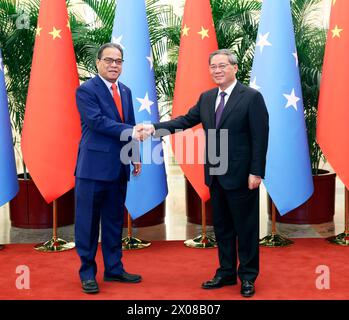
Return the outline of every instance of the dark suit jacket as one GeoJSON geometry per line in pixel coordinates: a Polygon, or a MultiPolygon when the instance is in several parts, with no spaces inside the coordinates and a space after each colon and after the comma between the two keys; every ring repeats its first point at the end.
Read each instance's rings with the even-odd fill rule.
{"type": "MultiPolygon", "coordinates": [[[[226,152],[228,163],[227,173],[217,176],[220,183],[225,189],[235,189],[247,186],[248,180],[248,175],[252,174],[264,177],[269,128],[268,123],[268,113],[262,95],[257,91],[238,82],[237,82],[224,108],[218,129],[227,129],[228,135],[228,145],[224,146],[224,150],[219,150],[220,140],[220,135],[218,130],[216,136],[217,153],[219,156],[219,151],[226,152]]],[[[211,162],[207,154],[208,148],[208,129],[215,129],[215,104],[218,92],[218,88],[202,93],[196,105],[191,108],[186,115],[178,117],[170,121],[154,124],[155,129],[166,129],[173,133],[178,129],[186,129],[201,123],[206,135],[206,148],[205,181],[206,185],[210,186],[212,182],[212,174],[209,169],[218,165],[211,162]]],[[[155,135],[162,135],[164,134],[156,131],[155,135]]]]}
{"type": "Polygon", "coordinates": [[[129,165],[123,166],[120,160],[120,152],[123,146],[132,139],[125,141],[119,140],[123,131],[128,129],[129,136],[132,134],[132,129],[135,124],[131,92],[129,88],[119,81],[119,87],[125,121],[122,124],[121,119],[114,102],[113,98],[105,84],[99,76],[95,77],[83,83],[76,91],[76,100],[81,119],[82,135],[79,147],[77,163],[75,173],[76,177],[96,180],[109,181],[117,179],[121,168],[126,168],[127,179],[129,176],[129,165]]]}

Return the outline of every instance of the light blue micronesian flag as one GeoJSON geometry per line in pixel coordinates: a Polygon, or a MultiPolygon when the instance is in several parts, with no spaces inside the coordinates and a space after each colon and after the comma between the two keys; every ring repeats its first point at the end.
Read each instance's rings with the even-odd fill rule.
{"type": "MultiPolygon", "coordinates": [[[[132,1],[120,0],[117,4],[112,37],[112,42],[117,43],[122,46],[124,53],[124,61],[122,74],[119,80],[132,89],[134,111],[136,123],[148,122],[149,123],[159,122],[159,115],[155,83],[153,64],[153,58],[150,44],[148,27],[145,4],[145,0],[134,0],[132,1]]],[[[137,177],[131,176],[127,188],[126,206],[132,218],[135,219],[146,213],[164,201],[168,192],[165,168],[163,161],[163,153],[161,141],[153,141],[149,139],[141,144],[142,168],[141,174],[137,177]],[[155,154],[155,158],[151,156],[155,154]]]]}
{"type": "Polygon", "coordinates": [[[4,68],[2,62],[2,55],[0,49],[0,207],[12,199],[17,193],[19,188],[16,169],[15,159],[14,154],[14,150],[8,106],[7,94],[6,90],[4,74],[4,68]]]}
{"type": "Polygon", "coordinates": [[[269,113],[269,142],[267,156],[266,171],[264,183],[269,194],[281,215],[285,214],[304,203],[313,194],[313,184],[309,152],[304,115],[303,103],[294,33],[290,4],[290,0],[263,0],[262,10],[256,43],[250,86],[258,90],[263,94],[269,113]]]}

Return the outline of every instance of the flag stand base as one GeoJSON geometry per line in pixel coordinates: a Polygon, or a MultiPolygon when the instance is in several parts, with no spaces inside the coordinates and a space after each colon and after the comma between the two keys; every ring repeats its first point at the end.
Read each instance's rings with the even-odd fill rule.
{"type": "Polygon", "coordinates": [[[54,237],[50,240],[45,242],[46,243],[39,244],[34,247],[35,250],[42,252],[59,252],[69,250],[75,248],[75,243],[73,242],[68,242],[64,240],[59,238],[54,237]]]}
{"type": "Polygon", "coordinates": [[[133,237],[129,236],[128,236],[122,239],[122,249],[125,250],[141,249],[149,247],[151,244],[151,242],[150,242],[133,237]]]}
{"type": "Polygon", "coordinates": [[[332,244],[340,245],[345,246],[349,246],[349,233],[342,232],[344,233],[339,234],[336,236],[334,236],[327,238],[327,242],[328,241],[332,244]]]}
{"type": "Polygon", "coordinates": [[[217,244],[215,238],[207,235],[205,234],[206,235],[201,235],[193,239],[186,240],[184,243],[185,246],[193,248],[213,248],[217,247],[217,244]]]}
{"type": "Polygon", "coordinates": [[[1,244],[0,245],[0,250],[4,249],[5,246],[1,244]]]}
{"type": "Polygon", "coordinates": [[[259,245],[267,247],[282,247],[291,245],[294,243],[293,241],[283,237],[281,235],[275,234],[270,234],[266,236],[259,241],[259,245]]]}

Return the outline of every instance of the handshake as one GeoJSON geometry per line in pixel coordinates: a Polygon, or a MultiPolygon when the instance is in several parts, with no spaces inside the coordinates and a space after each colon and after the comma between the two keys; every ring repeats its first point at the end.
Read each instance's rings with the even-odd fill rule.
{"type": "Polygon", "coordinates": [[[143,141],[145,140],[152,135],[155,131],[155,129],[153,125],[152,124],[148,124],[138,123],[134,128],[133,138],[139,141],[143,141]]]}

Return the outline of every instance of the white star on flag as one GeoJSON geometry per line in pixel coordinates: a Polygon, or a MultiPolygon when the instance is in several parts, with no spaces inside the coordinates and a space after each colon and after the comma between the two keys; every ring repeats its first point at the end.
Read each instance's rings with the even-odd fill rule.
{"type": "Polygon", "coordinates": [[[150,107],[155,103],[153,101],[149,100],[148,93],[147,91],[144,99],[140,98],[136,98],[141,104],[140,109],[139,107],[139,112],[141,112],[143,110],[147,110],[147,111],[150,115],[151,113],[150,107]]]}
{"type": "Polygon", "coordinates": [[[153,59],[152,50],[150,50],[150,52],[149,56],[146,57],[150,64],[150,70],[154,69],[153,68],[153,59]]]}
{"type": "Polygon", "coordinates": [[[291,94],[287,95],[289,94],[283,94],[284,96],[287,100],[287,105],[284,107],[287,108],[291,106],[293,106],[297,112],[297,102],[301,99],[295,95],[294,89],[293,87],[291,94]]]}
{"type": "Polygon", "coordinates": [[[256,84],[256,77],[253,78],[255,79],[251,82],[250,83],[250,87],[256,90],[259,90],[261,87],[256,84]]]}
{"type": "Polygon", "coordinates": [[[264,46],[272,46],[272,45],[267,39],[269,36],[270,32],[266,33],[264,35],[260,34],[258,35],[259,37],[259,39],[257,43],[256,44],[257,47],[260,47],[260,52],[262,53],[264,46]]]}
{"type": "Polygon", "coordinates": [[[2,65],[3,60],[4,59],[0,58],[0,71],[3,71],[3,63],[2,65]]]}
{"type": "Polygon", "coordinates": [[[292,52],[292,54],[294,57],[296,61],[296,65],[298,68],[298,55],[296,50],[293,54],[292,52]]]}
{"type": "Polygon", "coordinates": [[[114,43],[120,45],[123,50],[127,49],[122,45],[121,40],[122,42],[123,35],[120,35],[117,39],[114,35],[112,38],[112,43],[114,43]]]}

